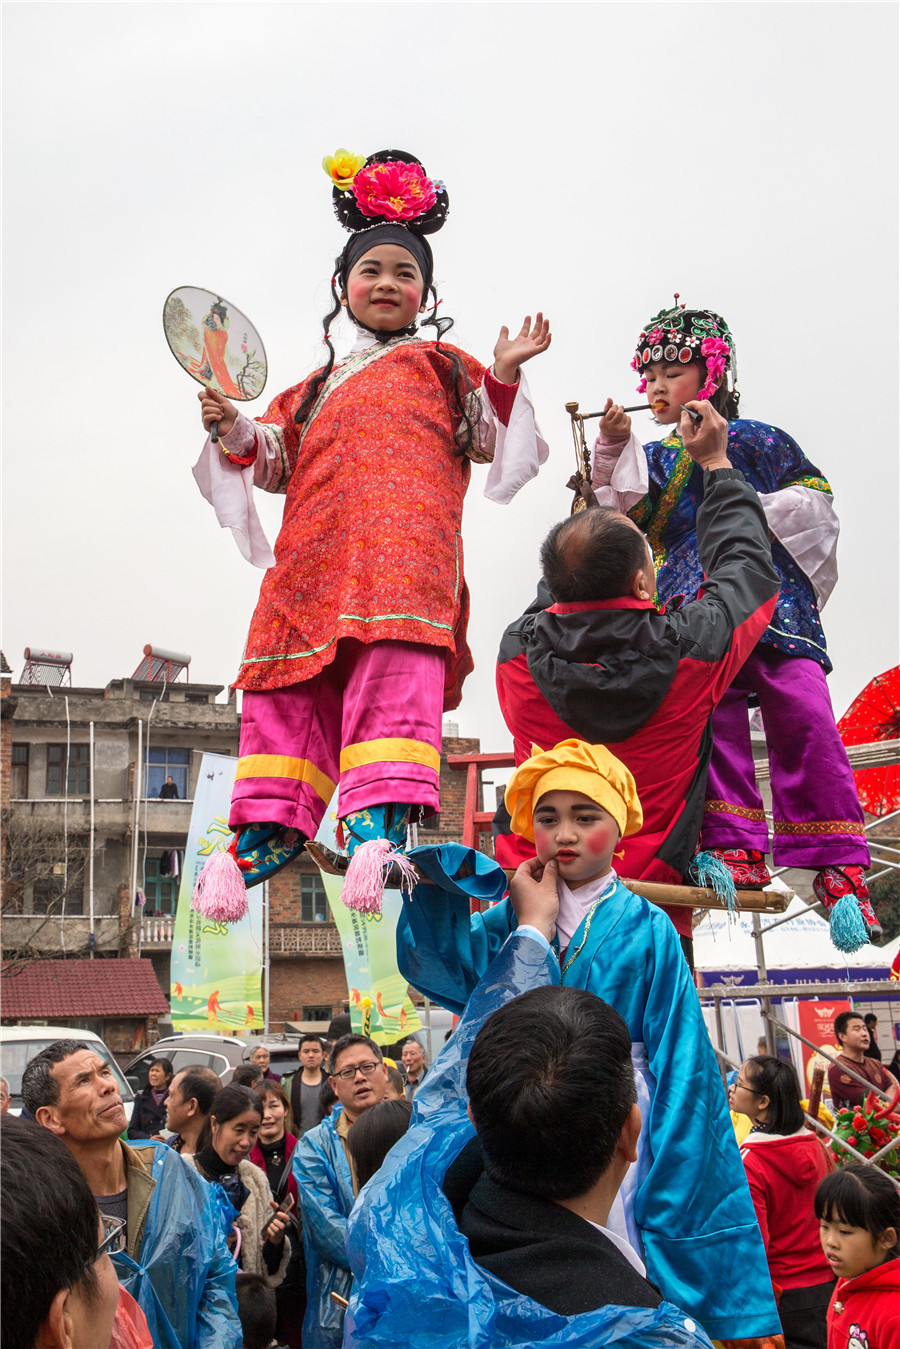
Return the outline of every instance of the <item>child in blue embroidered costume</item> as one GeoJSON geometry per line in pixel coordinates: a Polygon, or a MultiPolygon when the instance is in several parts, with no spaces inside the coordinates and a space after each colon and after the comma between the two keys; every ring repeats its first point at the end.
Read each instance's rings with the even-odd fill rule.
{"type": "MultiPolygon", "coordinates": [[[[518,868],[505,900],[506,873],[483,854],[454,845],[414,850],[410,857],[428,880],[406,895],[397,933],[398,964],[403,976],[425,995],[459,1014],[506,940],[521,924],[551,937],[553,981],[592,992],[618,1011],[629,1029],[642,1124],[637,1161],[627,1175],[605,1225],[634,1247],[663,1296],[701,1324],[710,1337],[750,1339],[778,1333],[778,1322],[761,1238],[699,1001],[674,927],[661,909],[628,891],[618,879],[611,863],[620,838],[638,831],[643,817],[630,771],[604,747],[570,739],[523,762],[510,777],[505,796],[514,831],[533,842],[538,855],[518,868]],[[498,902],[470,915],[469,898],[498,902]]],[[[426,1084],[416,1102],[417,1115],[434,1107],[426,1084]]]]}
{"type": "Polygon", "coordinates": [[[747,701],[758,701],[765,725],[772,781],[775,863],[817,871],[812,887],[832,918],[832,937],[842,949],[854,950],[882,931],[868,897],[865,875],[869,862],[862,814],[847,756],[835,726],[825,676],[831,669],[819,613],[837,580],[835,551],[839,526],[828,482],[788,434],[768,424],[739,418],[734,339],[724,319],[711,311],[689,309],[677,304],[657,314],[642,330],[632,362],[657,420],[668,434],[642,447],[631,432],[631,420],[608,400],[595,449],[593,483],[599,504],[624,509],[647,534],[658,569],[658,602],[667,605],[694,598],[704,585],[696,541],[696,512],[703,493],[702,475],[687,455],[677,430],[681,403],[707,399],[729,422],[728,457],[758,492],[772,536],[772,558],[783,582],[772,621],[712,718],[713,744],[702,833],[703,847],[728,864],[739,887],[762,887],[771,879],[763,858],[769,849],[769,830],[755,777],[747,701]]]}

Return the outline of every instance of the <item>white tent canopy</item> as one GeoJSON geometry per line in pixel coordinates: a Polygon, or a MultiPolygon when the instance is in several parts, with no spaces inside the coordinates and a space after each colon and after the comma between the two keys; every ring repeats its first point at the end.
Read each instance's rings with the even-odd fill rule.
{"type": "MultiPolygon", "coordinates": [[[[798,915],[763,937],[766,969],[833,969],[836,977],[853,978],[853,970],[883,968],[885,977],[900,947],[900,937],[883,947],[867,945],[856,952],[848,954],[838,951],[831,942],[827,920],[795,896],[786,913],[798,915]]],[[[756,951],[752,933],[752,918],[749,912],[737,913],[731,921],[725,911],[709,910],[694,930],[694,962],[697,970],[730,970],[755,971],[757,967],[756,951]]],[[[776,919],[774,915],[760,914],[762,928],[776,919]]]]}

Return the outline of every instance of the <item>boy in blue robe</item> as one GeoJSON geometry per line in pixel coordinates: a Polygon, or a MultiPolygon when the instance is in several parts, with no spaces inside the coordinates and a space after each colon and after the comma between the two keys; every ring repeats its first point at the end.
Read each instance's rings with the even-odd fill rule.
{"type": "Polygon", "coordinates": [[[454,845],[416,850],[411,858],[433,884],[421,884],[405,899],[397,936],[399,970],[419,991],[453,1011],[461,1013],[480,978],[518,924],[556,929],[544,979],[592,991],[617,1010],[628,1026],[643,1122],[637,1162],[628,1175],[607,1224],[635,1248],[664,1297],[701,1323],[712,1339],[754,1339],[780,1333],[763,1246],[730,1122],[721,1080],[696,993],[674,929],[662,911],[621,886],[611,864],[619,839],[640,829],[642,815],[630,772],[603,747],[570,740],[524,762],[512,775],[505,794],[514,832],[534,842],[537,856],[519,868],[505,900],[506,873],[484,856],[454,845]],[[496,902],[487,911],[469,915],[469,898],[496,902]]]}
{"type": "MultiPolygon", "coordinates": [[[[584,993],[558,987],[558,963],[550,945],[538,929],[523,926],[511,934],[472,996],[462,1020],[417,1093],[411,1127],[364,1190],[349,1220],[347,1245],[354,1281],[345,1327],[344,1349],[462,1349],[529,1349],[536,1344],[588,1349],[604,1344],[631,1349],[710,1349],[708,1338],[691,1317],[663,1300],[643,1275],[637,1254],[602,1226],[607,1203],[634,1153],[634,1136],[640,1124],[627,1028],[611,1008],[584,993]],[[504,1046],[521,1041],[521,1017],[498,1027],[497,1020],[512,1011],[574,1029],[571,1011],[554,1005],[553,993],[568,1004],[573,996],[595,1006],[574,1009],[579,1031],[589,1022],[586,1049],[606,1061],[561,1065],[553,1105],[557,1109],[574,1088],[582,1104],[568,1123],[585,1147],[568,1186],[566,1172],[574,1139],[550,1132],[545,1093],[537,1107],[550,1151],[540,1175],[544,1192],[550,1170],[555,1172],[553,1191],[579,1189],[600,1170],[594,1190],[607,1188],[599,1211],[554,1203],[545,1197],[514,1192],[504,1181],[514,1180],[536,1190],[534,1159],[525,1145],[503,1155],[507,1145],[532,1135],[533,1113],[511,1132],[502,1116],[503,1082],[528,1097],[530,1086],[521,1073],[521,1042],[508,1062],[504,1046]],[[467,1078],[488,1169],[473,1187],[467,1155],[478,1143],[466,1096],[467,1078]],[[597,1127],[598,1093],[614,1081],[616,1121],[597,1127]],[[500,1243],[484,1227],[494,1201],[501,1204],[500,1243]],[[456,1200],[471,1187],[468,1205],[456,1200]],[[574,1081],[583,1068],[587,1082],[574,1081]]],[[[543,1071],[533,1060],[526,1069],[532,1080],[543,1071]]],[[[525,1030],[525,1052],[535,1041],[525,1030]]],[[[549,1045],[542,1064],[554,1055],[549,1045]]]]}

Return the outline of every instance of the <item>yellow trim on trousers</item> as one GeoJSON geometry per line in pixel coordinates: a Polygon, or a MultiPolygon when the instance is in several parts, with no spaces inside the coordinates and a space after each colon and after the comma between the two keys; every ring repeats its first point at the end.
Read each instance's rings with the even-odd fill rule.
{"type": "Polygon", "coordinates": [[[340,773],[374,764],[392,762],[404,762],[422,765],[440,773],[440,755],[438,750],[425,742],[403,738],[383,738],[354,744],[346,747],[340,753],[340,773]]]}
{"type": "Polygon", "coordinates": [[[254,754],[240,758],[235,775],[236,780],[252,778],[284,778],[308,783],[320,798],[327,803],[331,799],[337,784],[308,760],[285,755],[254,754]]]}

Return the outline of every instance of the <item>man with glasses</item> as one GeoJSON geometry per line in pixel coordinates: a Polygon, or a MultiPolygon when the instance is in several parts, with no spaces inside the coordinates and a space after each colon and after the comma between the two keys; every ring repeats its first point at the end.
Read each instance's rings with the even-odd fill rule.
{"type": "Polygon", "coordinates": [[[351,1280],[345,1244],[347,1222],[358,1188],[353,1162],[347,1143],[349,1131],[361,1114],[383,1100],[387,1084],[387,1071],[380,1049],[368,1037],[348,1033],[335,1042],[330,1058],[331,1070],[329,1081],[339,1101],[332,1114],[303,1136],[295,1150],[293,1167],[300,1197],[307,1276],[307,1310],[303,1327],[303,1349],[339,1349],[343,1336],[343,1309],[331,1299],[332,1292],[346,1300],[351,1280]]]}
{"type": "Polygon", "coordinates": [[[235,1264],[226,1246],[214,1190],[168,1146],[149,1142],[134,1149],[120,1138],[128,1122],[110,1065],[86,1043],[64,1039],[51,1043],[28,1063],[22,1077],[22,1098],[37,1124],[61,1140],[78,1164],[105,1220],[119,1281],[135,1296],[147,1318],[156,1346],[180,1345],[180,1349],[239,1349],[242,1339],[235,1292],[235,1264]]]}

